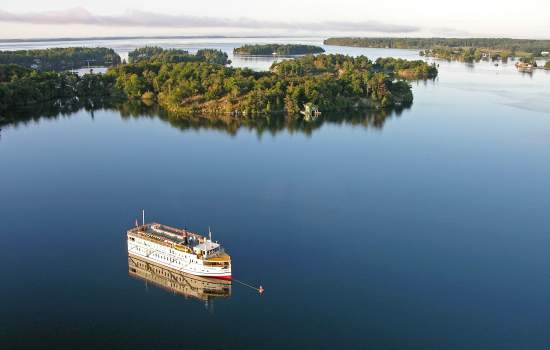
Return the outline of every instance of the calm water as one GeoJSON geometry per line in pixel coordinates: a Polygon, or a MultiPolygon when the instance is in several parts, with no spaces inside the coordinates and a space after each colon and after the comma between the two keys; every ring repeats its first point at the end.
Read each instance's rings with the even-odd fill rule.
{"type": "MultiPolygon", "coordinates": [[[[440,61],[440,77],[434,82],[414,84],[415,102],[410,109],[386,115],[327,115],[312,124],[273,120],[255,125],[229,125],[201,121],[175,122],[153,112],[141,112],[127,108],[77,112],[2,127],[0,142],[0,204],[1,236],[0,341],[3,348],[73,348],[270,349],[292,348],[313,349],[355,348],[384,349],[547,349],[550,335],[550,73],[539,70],[530,75],[518,74],[511,64],[496,67],[485,62],[474,66],[440,61]],[[221,240],[232,255],[234,278],[265,286],[264,296],[233,282],[231,296],[209,302],[176,294],[129,276],[125,232],[139,216],[139,208],[145,208],[148,219],[203,232],[211,225],[215,239],[221,240]]],[[[178,42],[160,41],[163,46],[191,48],[214,47],[230,51],[240,39],[204,39],[178,42]]],[[[415,51],[329,48],[330,52],[416,58],[415,51]]],[[[93,42],[88,45],[110,45],[123,53],[144,42],[93,42]]],[[[265,69],[272,62],[235,60],[234,65],[265,69]]],[[[319,42],[312,39],[276,39],[291,42],[319,42]]]]}

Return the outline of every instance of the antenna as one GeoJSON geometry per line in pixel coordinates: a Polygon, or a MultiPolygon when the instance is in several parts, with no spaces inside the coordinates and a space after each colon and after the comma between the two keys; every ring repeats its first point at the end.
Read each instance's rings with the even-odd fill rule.
{"type": "Polygon", "coordinates": [[[211,233],[210,226],[208,227],[209,235],[209,241],[211,242],[212,241],[211,236],[212,236],[211,233]]]}
{"type": "Polygon", "coordinates": [[[142,209],[142,224],[145,225],[145,218],[144,209],[142,209]]]}

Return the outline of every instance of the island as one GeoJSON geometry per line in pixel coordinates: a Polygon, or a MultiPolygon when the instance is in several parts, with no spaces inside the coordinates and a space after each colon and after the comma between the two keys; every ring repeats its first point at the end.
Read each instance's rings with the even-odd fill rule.
{"type": "Polygon", "coordinates": [[[194,55],[185,50],[177,49],[166,49],[156,46],[146,46],[148,47],[138,48],[128,53],[128,59],[129,63],[135,63],[145,61],[149,61],[167,63],[196,62],[205,62],[215,64],[221,64],[223,65],[231,63],[226,53],[220,50],[212,49],[199,49],[194,55]]]}
{"type": "Polygon", "coordinates": [[[0,64],[16,64],[23,67],[35,69],[39,71],[61,71],[75,69],[92,66],[104,66],[106,67],[116,65],[121,63],[121,58],[113,49],[98,47],[94,48],[78,47],[69,47],[67,48],[56,48],[9,51],[0,51],[0,64]]]}
{"type": "Polygon", "coordinates": [[[474,62],[482,60],[499,60],[506,61],[510,58],[514,57],[530,59],[541,56],[550,50],[550,40],[513,39],[505,38],[394,38],[390,37],[382,38],[359,38],[343,37],[341,38],[328,38],[323,42],[327,45],[348,46],[355,47],[378,48],[388,48],[411,49],[421,50],[420,55],[434,58],[467,62],[474,62]]]}
{"type": "Polygon", "coordinates": [[[139,99],[154,99],[169,112],[181,115],[227,115],[241,117],[251,117],[273,113],[284,113],[291,116],[298,115],[301,108],[307,103],[313,103],[323,111],[350,108],[381,108],[411,103],[413,98],[411,87],[402,77],[424,79],[437,73],[436,68],[422,61],[411,62],[388,58],[373,62],[364,56],[324,55],[310,55],[273,64],[269,72],[257,72],[249,69],[235,68],[201,62],[187,62],[175,64],[144,62],[136,64],[120,65],[109,70],[106,75],[116,80],[116,85],[128,98],[139,99]]]}
{"type": "Polygon", "coordinates": [[[72,72],[54,72],[56,71],[43,72],[11,64],[9,65],[0,65],[0,117],[7,111],[16,109],[17,107],[26,106],[42,102],[53,101],[60,104],[62,100],[78,99],[98,97],[124,97],[122,93],[115,87],[115,81],[112,77],[101,74],[86,74],[82,76],[72,72]]]}
{"type": "Polygon", "coordinates": [[[376,66],[378,67],[391,76],[395,78],[396,77],[403,78],[409,80],[427,80],[436,78],[439,73],[435,64],[428,64],[421,60],[409,60],[387,57],[389,58],[380,58],[376,60],[376,66]]]}
{"type": "Polygon", "coordinates": [[[322,47],[310,45],[290,44],[258,44],[256,45],[245,45],[234,49],[233,52],[235,55],[250,56],[270,56],[274,55],[281,56],[289,56],[324,53],[325,51],[322,47]]]}
{"type": "Polygon", "coordinates": [[[406,106],[412,102],[413,96],[409,80],[434,78],[437,74],[436,67],[420,60],[415,61],[387,58],[372,61],[364,56],[354,57],[333,54],[309,55],[273,64],[269,71],[260,72],[245,68],[233,68],[222,64],[210,63],[210,55],[197,55],[200,59],[174,63],[169,58],[166,62],[154,53],[149,60],[136,59],[135,63],[120,64],[111,68],[104,74],[86,74],[82,76],[69,72],[42,72],[15,65],[0,65],[0,113],[21,106],[48,100],[58,101],[62,99],[111,98],[148,101],[156,103],[172,114],[182,116],[198,115],[209,116],[251,118],[277,113],[281,113],[291,117],[297,116],[305,104],[313,104],[323,112],[345,109],[380,109],[396,106],[406,106]]]}

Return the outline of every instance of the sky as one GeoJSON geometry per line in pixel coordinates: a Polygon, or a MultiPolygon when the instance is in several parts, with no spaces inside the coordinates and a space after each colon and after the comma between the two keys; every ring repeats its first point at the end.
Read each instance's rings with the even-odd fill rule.
{"type": "Polygon", "coordinates": [[[504,37],[550,39],[550,0],[534,0],[527,2],[528,6],[520,6],[522,2],[506,0],[463,0],[459,1],[411,0],[315,0],[278,0],[274,1],[252,0],[205,0],[201,1],[173,0],[93,0],[3,0],[0,9],[0,39],[105,36],[207,35],[244,36],[265,35],[351,36],[490,37],[504,37]]]}

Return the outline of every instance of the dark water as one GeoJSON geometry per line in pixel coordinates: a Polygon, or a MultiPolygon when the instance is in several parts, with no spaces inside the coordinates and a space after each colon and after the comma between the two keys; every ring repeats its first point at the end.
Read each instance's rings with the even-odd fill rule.
{"type": "MultiPolygon", "coordinates": [[[[411,108],[382,115],[325,115],[312,124],[276,119],[241,125],[203,120],[174,121],[154,111],[140,111],[132,106],[71,112],[50,119],[30,115],[26,122],[2,126],[0,142],[0,217],[3,227],[1,234],[0,343],[6,349],[33,348],[72,349],[76,348],[273,349],[290,348],[319,349],[350,348],[393,349],[547,349],[550,338],[550,74],[539,70],[528,76],[517,73],[511,64],[497,67],[484,62],[475,66],[442,62],[438,81],[414,84],[415,102],[411,108]],[[231,296],[208,302],[174,293],[129,276],[125,232],[139,216],[139,208],[145,208],[148,219],[203,232],[210,226],[232,255],[234,277],[267,288],[264,296],[233,282],[231,296]]],[[[415,56],[409,51],[330,48],[353,54],[415,56]]]]}

